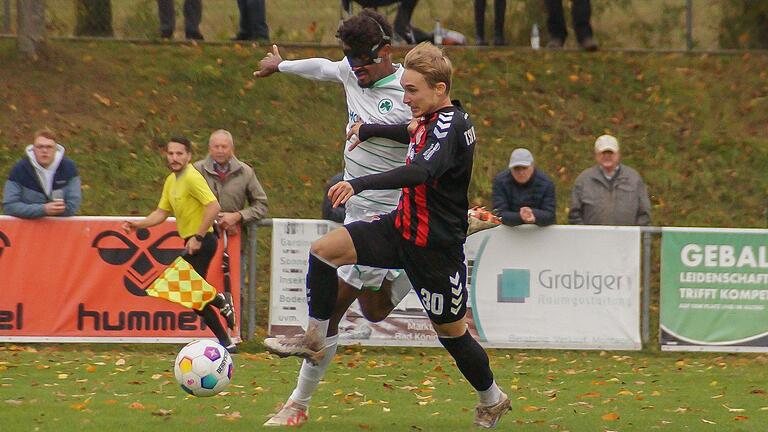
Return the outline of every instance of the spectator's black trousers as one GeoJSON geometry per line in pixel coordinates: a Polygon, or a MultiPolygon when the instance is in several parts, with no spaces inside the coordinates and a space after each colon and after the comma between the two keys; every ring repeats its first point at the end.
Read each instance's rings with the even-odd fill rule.
{"type": "MultiPolygon", "coordinates": [[[[592,37],[593,33],[590,23],[591,9],[590,0],[572,0],[572,8],[571,12],[572,16],[573,24],[577,39],[580,42],[587,38],[592,37]]],[[[545,0],[548,17],[547,18],[547,26],[550,39],[559,39],[565,42],[567,35],[566,25],[562,0],[545,0]]]]}
{"type": "Polygon", "coordinates": [[[237,0],[238,7],[240,12],[240,28],[238,37],[242,39],[256,39],[269,40],[269,31],[266,19],[266,11],[265,0],[237,0]]]}

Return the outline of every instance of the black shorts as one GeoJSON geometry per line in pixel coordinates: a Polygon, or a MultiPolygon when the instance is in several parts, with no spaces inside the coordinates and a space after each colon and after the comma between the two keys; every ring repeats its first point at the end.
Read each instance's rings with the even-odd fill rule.
{"type": "MultiPolygon", "coordinates": [[[[201,243],[201,248],[193,255],[189,255],[186,251],[182,256],[195,270],[198,274],[206,279],[210,264],[217,250],[218,244],[218,235],[214,232],[207,232],[201,243]]],[[[190,238],[185,238],[185,245],[188,240],[190,238]]]]}
{"type": "Polygon", "coordinates": [[[462,243],[445,247],[420,247],[402,237],[400,232],[394,227],[393,218],[389,215],[384,215],[381,219],[370,222],[359,221],[344,225],[351,237],[357,254],[357,264],[380,268],[403,269],[409,278],[425,310],[433,322],[440,324],[455,322],[463,318],[466,312],[467,295],[466,284],[466,268],[462,243]]]}

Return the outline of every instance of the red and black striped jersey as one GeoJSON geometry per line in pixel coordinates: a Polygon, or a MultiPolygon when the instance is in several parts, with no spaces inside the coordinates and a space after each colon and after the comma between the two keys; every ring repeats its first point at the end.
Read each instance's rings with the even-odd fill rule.
{"type": "Polygon", "coordinates": [[[473,155],[476,138],[475,131],[468,114],[456,106],[449,106],[423,117],[411,136],[409,149],[406,160],[406,165],[418,165],[429,173],[426,183],[403,188],[398,207],[394,214],[395,218],[394,223],[404,238],[421,247],[435,247],[462,244],[465,240],[468,223],[467,219],[468,203],[467,193],[471,177],[473,162],[473,155]]]}

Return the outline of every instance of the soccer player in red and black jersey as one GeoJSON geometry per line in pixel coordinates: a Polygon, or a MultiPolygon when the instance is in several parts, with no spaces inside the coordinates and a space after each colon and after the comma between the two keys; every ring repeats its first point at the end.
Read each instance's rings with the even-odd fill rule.
{"type": "Polygon", "coordinates": [[[442,344],[455,360],[460,371],[477,391],[480,401],[476,408],[474,424],[488,428],[493,427],[510,407],[510,400],[495,383],[486,352],[469,333],[465,320],[467,296],[463,245],[466,237],[468,204],[467,193],[471,175],[476,137],[469,115],[451,101],[449,94],[453,66],[440,49],[424,42],[406,54],[401,82],[405,91],[404,101],[411,109],[414,119],[418,119],[415,129],[409,132],[406,125],[398,126],[361,125],[359,139],[374,134],[411,143],[405,165],[384,173],[369,175],[338,183],[327,194],[335,206],[346,202],[351,196],[364,190],[374,190],[403,188],[398,209],[372,222],[354,222],[331,232],[312,244],[306,285],[309,304],[309,323],[306,334],[293,338],[269,338],[264,341],[268,350],[281,356],[299,356],[315,362],[322,357],[326,330],[337,296],[336,269],[339,265],[358,264],[384,268],[401,268],[405,270],[425,309],[442,344]]]}

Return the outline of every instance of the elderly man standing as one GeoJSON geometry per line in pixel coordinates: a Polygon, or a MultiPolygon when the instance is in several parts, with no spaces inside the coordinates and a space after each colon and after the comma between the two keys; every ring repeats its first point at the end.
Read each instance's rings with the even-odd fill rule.
{"type": "Polygon", "coordinates": [[[556,212],[556,203],[555,186],[552,180],[543,172],[534,166],[534,157],[528,149],[518,148],[513,151],[510,158],[509,169],[500,172],[494,179],[492,193],[494,210],[501,218],[502,223],[509,226],[517,226],[523,224],[535,224],[541,226],[551,225],[555,222],[556,212]]]}
{"type": "Polygon", "coordinates": [[[33,144],[26,146],[26,157],[22,158],[12,169],[3,191],[3,208],[7,215],[30,219],[48,216],[72,216],[78,211],[81,203],[81,182],[75,163],[64,155],[65,151],[64,147],[56,143],[56,138],[53,132],[47,129],[41,129],[34,134],[33,144]]]}
{"type": "Polygon", "coordinates": [[[222,229],[226,229],[228,234],[236,234],[238,225],[243,225],[264,218],[267,212],[267,197],[252,168],[247,164],[237,159],[234,154],[234,141],[230,132],[221,129],[212,133],[209,139],[209,152],[207,157],[194,163],[194,167],[201,173],[216,197],[221,207],[221,211],[218,215],[217,221],[222,229]]]}
{"type": "Polygon", "coordinates": [[[616,138],[610,135],[602,135],[595,141],[594,152],[597,164],[583,171],[576,179],[572,193],[569,216],[569,222],[573,224],[604,225],[650,225],[650,204],[646,186],[641,176],[631,167],[620,164],[620,154],[619,143],[616,138]]]}

